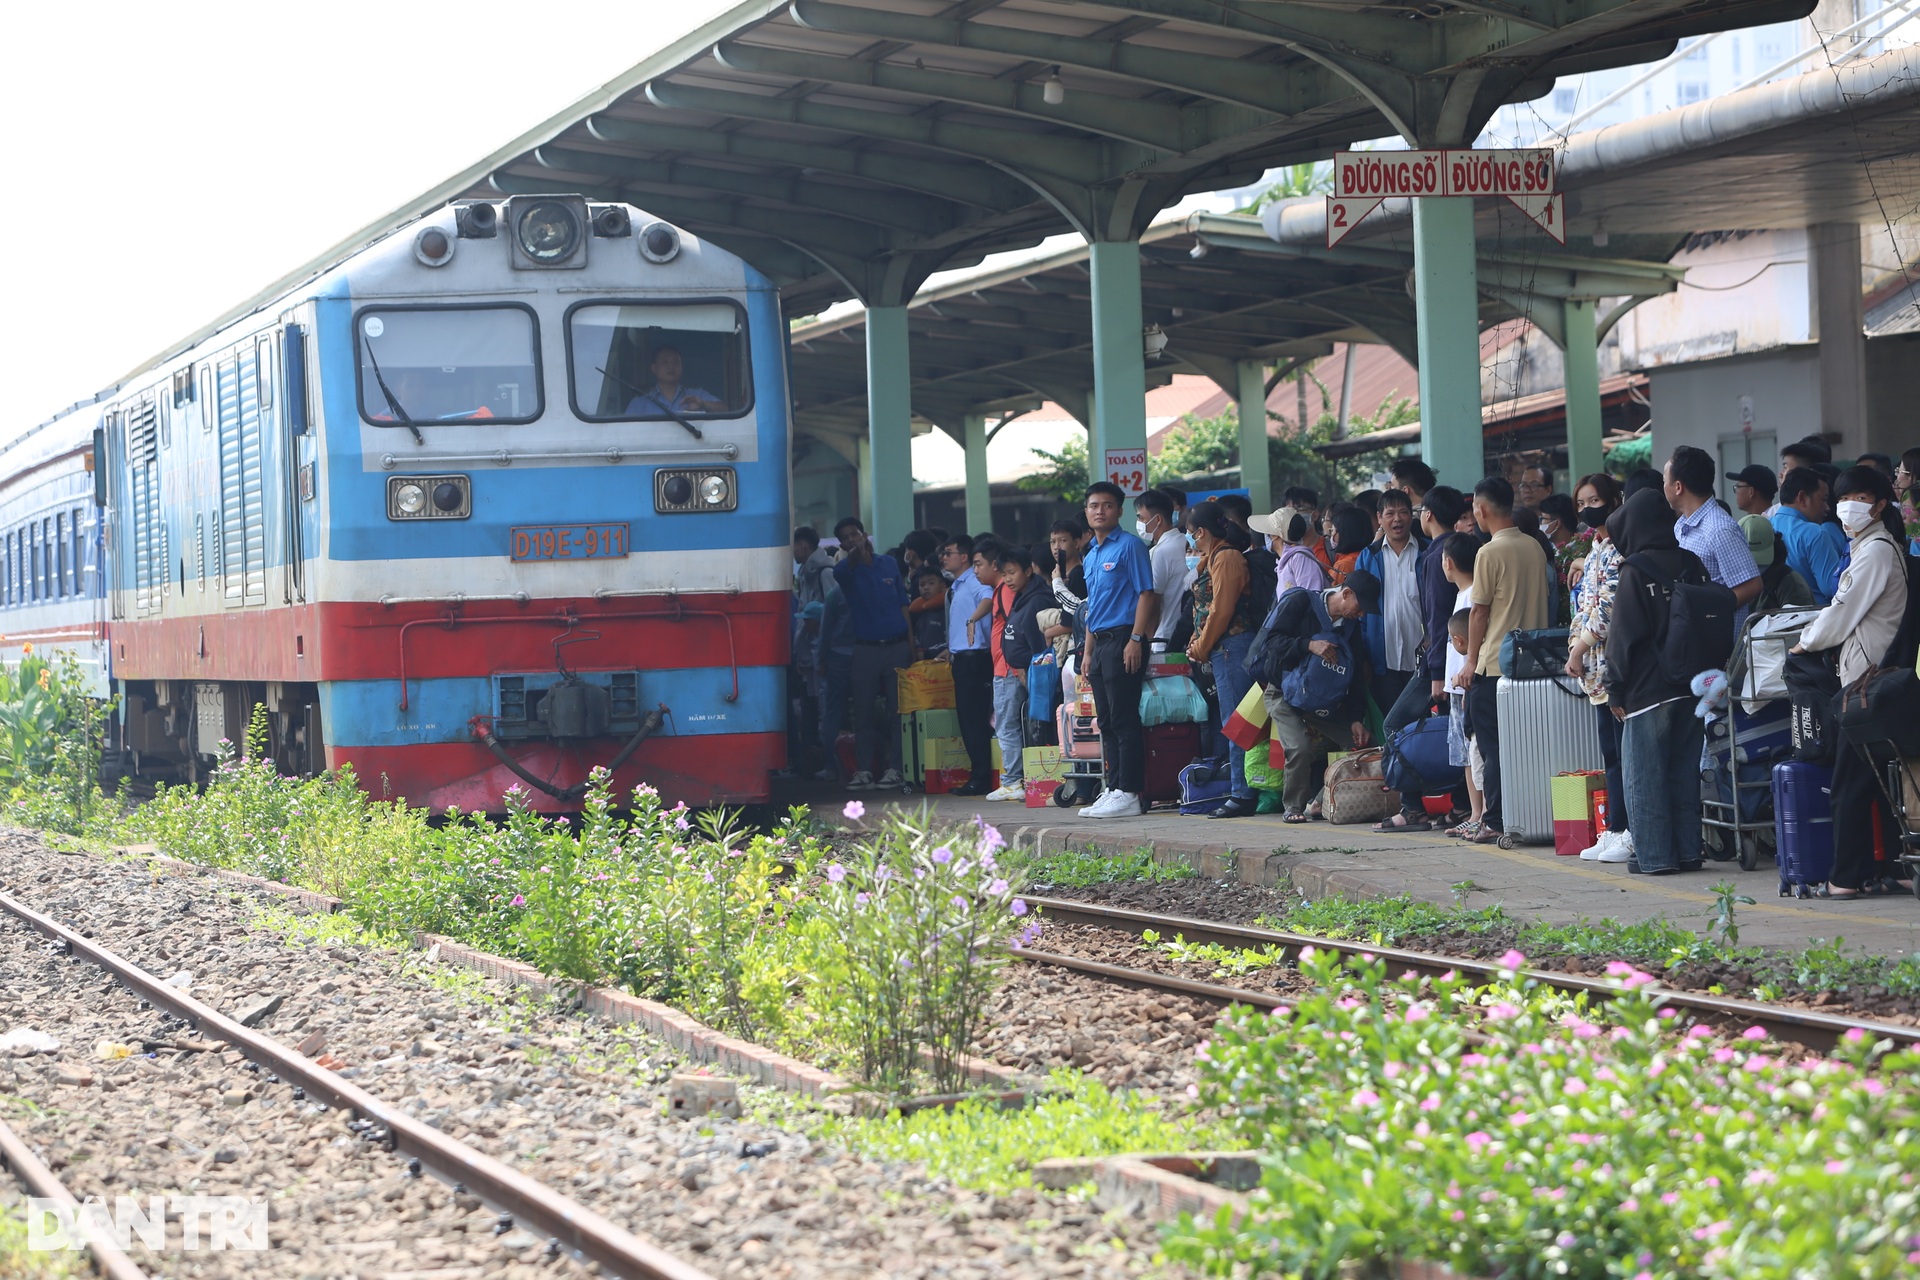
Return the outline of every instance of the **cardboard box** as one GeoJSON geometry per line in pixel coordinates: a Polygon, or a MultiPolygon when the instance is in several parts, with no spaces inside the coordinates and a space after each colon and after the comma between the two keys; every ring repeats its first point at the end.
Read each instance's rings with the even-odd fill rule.
{"type": "Polygon", "coordinates": [[[1061,785],[1061,778],[1040,779],[1028,776],[1025,782],[1025,807],[1032,809],[1046,808],[1052,805],[1054,794],[1061,785]]]}
{"type": "Polygon", "coordinates": [[[1149,678],[1159,678],[1175,676],[1193,676],[1193,665],[1184,653],[1155,655],[1154,660],[1149,663],[1148,672],[1149,678]]]}
{"type": "Polygon", "coordinates": [[[1575,856],[1595,843],[1598,833],[1594,822],[1592,795],[1597,790],[1604,790],[1605,778],[1604,770],[1557,774],[1549,781],[1555,853],[1560,856],[1575,856]]]}
{"type": "MultiPolygon", "coordinates": [[[[948,794],[966,785],[971,778],[971,769],[964,765],[959,767],[939,768],[929,768],[925,775],[925,790],[928,795],[948,794]]],[[[999,777],[996,771],[990,778],[990,787],[997,788],[999,784],[999,777]]]]}
{"type": "Polygon", "coordinates": [[[1023,777],[1029,781],[1059,781],[1067,776],[1069,764],[1057,746],[1036,746],[1022,749],[1023,777]]]}
{"type": "Polygon", "coordinates": [[[972,763],[963,740],[955,737],[931,737],[922,742],[922,764],[927,770],[960,768],[964,770],[970,768],[972,763]]]}

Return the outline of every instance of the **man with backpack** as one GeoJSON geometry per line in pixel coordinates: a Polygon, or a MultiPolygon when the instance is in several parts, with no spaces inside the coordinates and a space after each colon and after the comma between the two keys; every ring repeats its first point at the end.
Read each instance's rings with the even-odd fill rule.
{"type": "Polygon", "coordinates": [[[1250,656],[1252,671],[1263,684],[1274,739],[1285,752],[1284,822],[1309,822],[1307,808],[1313,797],[1314,764],[1325,742],[1349,751],[1371,745],[1364,721],[1367,685],[1362,673],[1365,651],[1362,620],[1380,607],[1380,582],[1369,572],[1355,569],[1341,587],[1322,591],[1294,590],[1281,595],[1256,638],[1250,656]]]}
{"type": "Polygon", "coordinates": [[[1701,795],[1699,768],[1704,732],[1689,684],[1700,672],[1724,666],[1733,644],[1734,592],[1712,580],[1700,557],[1679,545],[1671,512],[1658,494],[1642,489],[1608,519],[1606,529],[1622,559],[1607,639],[1606,693],[1612,713],[1622,724],[1622,765],[1633,843],[1630,873],[1666,876],[1701,866],[1701,795]]]}

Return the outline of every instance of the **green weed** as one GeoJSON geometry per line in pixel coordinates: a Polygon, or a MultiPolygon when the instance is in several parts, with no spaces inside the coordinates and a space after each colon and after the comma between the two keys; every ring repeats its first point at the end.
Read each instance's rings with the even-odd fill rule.
{"type": "Polygon", "coordinates": [[[1260,948],[1232,947],[1214,943],[1189,943],[1180,935],[1164,942],[1156,930],[1148,929],[1142,932],[1142,941],[1149,949],[1157,951],[1178,962],[1213,966],[1211,977],[1238,977],[1286,963],[1284,949],[1277,945],[1260,948]]]}
{"type": "Polygon", "coordinates": [[[922,1161],[933,1176],[950,1179],[960,1185],[996,1193],[1033,1185],[1030,1171],[1037,1162],[1051,1157],[1094,1158],[1118,1154],[1193,1150],[1210,1144],[1210,1133],[1196,1120],[1168,1115],[1129,1091],[1113,1091],[1092,1078],[1060,1068],[1049,1077],[1050,1092],[1024,1109],[1003,1112],[992,1100],[966,1101],[950,1110],[930,1109],[903,1116],[896,1112],[884,1117],[833,1119],[821,1125],[821,1136],[855,1151],[882,1159],[922,1161]]]}
{"type": "Polygon", "coordinates": [[[1106,855],[1089,846],[1078,850],[1071,849],[1043,855],[1023,854],[1010,851],[1002,858],[1003,864],[1018,867],[1032,885],[1062,888],[1084,888],[1096,885],[1126,882],[1160,883],[1192,879],[1197,873],[1193,867],[1183,862],[1165,864],[1157,863],[1152,848],[1141,848],[1128,853],[1106,855]]]}

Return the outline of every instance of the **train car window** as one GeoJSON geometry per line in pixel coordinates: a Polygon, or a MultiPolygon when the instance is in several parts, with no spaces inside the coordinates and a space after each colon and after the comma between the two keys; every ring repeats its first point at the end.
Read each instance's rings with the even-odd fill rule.
{"type": "Polygon", "coordinates": [[[576,415],[590,421],[666,421],[741,417],[753,408],[745,309],[728,300],[703,300],[676,303],[607,301],[576,304],[567,314],[570,391],[576,415]]]}
{"type": "Polygon", "coordinates": [[[264,411],[273,405],[273,365],[272,360],[273,340],[269,335],[255,339],[256,381],[260,406],[264,411]]]}
{"type": "Polygon", "coordinates": [[[200,426],[203,431],[211,431],[217,411],[217,390],[208,364],[202,364],[197,367],[196,385],[200,392],[195,396],[198,409],[200,426]]]}
{"type": "Polygon", "coordinates": [[[536,318],[531,309],[518,305],[365,308],[355,316],[361,417],[374,425],[400,427],[471,423],[515,424],[534,421],[543,412],[536,318]]]}
{"type": "Polygon", "coordinates": [[[64,598],[68,593],[68,575],[67,552],[68,544],[65,513],[57,513],[54,519],[54,538],[52,549],[55,564],[54,585],[54,594],[64,598]]]}
{"type": "Polygon", "coordinates": [[[70,515],[70,528],[72,539],[73,587],[76,595],[83,594],[86,588],[85,573],[85,529],[82,521],[84,508],[75,508],[70,515]]]}
{"type": "Polygon", "coordinates": [[[53,599],[56,593],[56,583],[54,577],[54,561],[53,522],[51,517],[41,519],[39,531],[41,548],[40,561],[42,596],[46,599],[53,599]]]}

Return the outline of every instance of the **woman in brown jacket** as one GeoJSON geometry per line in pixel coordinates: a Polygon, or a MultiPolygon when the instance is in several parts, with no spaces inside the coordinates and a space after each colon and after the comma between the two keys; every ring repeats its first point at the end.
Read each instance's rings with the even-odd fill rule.
{"type": "MultiPolygon", "coordinates": [[[[1188,527],[1201,562],[1193,589],[1195,635],[1186,652],[1194,663],[1211,662],[1223,721],[1231,716],[1254,682],[1247,666],[1249,648],[1262,619],[1253,615],[1256,607],[1243,551],[1251,540],[1216,502],[1206,501],[1191,508],[1187,515],[1188,527]]],[[[1245,749],[1230,743],[1231,796],[1227,802],[1207,817],[1232,818],[1256,813],[1257,801],[1245,775],[1245,749]]]]}

